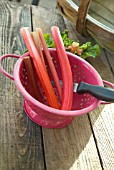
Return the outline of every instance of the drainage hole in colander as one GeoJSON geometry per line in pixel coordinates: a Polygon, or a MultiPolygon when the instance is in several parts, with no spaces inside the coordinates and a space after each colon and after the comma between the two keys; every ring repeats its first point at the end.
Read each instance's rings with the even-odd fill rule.
{"type": "Polygon", "coordinates": [[[28,83],[25,81],[25,83],[24,81],[25,87],[28,83]]]}
{"type": "Polygon", "coordinates": [[[84,103],[80,103],[80,106],[84,105],[82,104],[84,103]]]}
{"type": "Polygon", "coordinates": [[[56,59],[55,59],[52,57],[51,57],[53,61],[55,68],[57,68],[57,63],[56,59]]]}
{"type": "Polygon", "coordinates": [[[48,100],[44,99],[44,103],[48,102],[46,101],[48,100]]]}
{"type": "Polygon", "coordinates": [[[57,68],[57,61],[55,60],[53,61],[54,63],[55,68],[57,68]]]}
{"type": "Polygon", "coordinates": [[[76,79],[74,79],[73,82],[76,83],[76,79]]]}
{"type": "Polygon", "coordinates": [[[76,72],[76,67],[78,66],[74,65],[72,68],[71,66],[72,72],[76,72]]]}
{"type": "Polygon", "coordinates": [[[78,76],[79,75],[82,73],[78,72],[78,76]]]}
{"type": "Polygon", "coordinates": [[[82,75],[82,79],[85,79],[87,77],[83,76],[82,75]]]}
{"type": "Polygon", "coordinates": [[[81,69],[81,66],[78,65],[77,68],[81,69]]]}
{"type": "Polygon", "coordinates": [[[82,110],[83,106],[83,103],[80,103],[80,107],[82,110]]]}

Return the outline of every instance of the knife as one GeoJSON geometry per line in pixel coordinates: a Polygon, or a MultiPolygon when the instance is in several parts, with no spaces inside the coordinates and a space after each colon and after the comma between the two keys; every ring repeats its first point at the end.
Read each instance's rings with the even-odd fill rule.
{"type": "MultiPolygon", "coordinates": [[[[73,92],[77,92],[79,94],[89,93],[90,94],[96,98],[100,100],[101,100],[109,102],[114,102],[114,90],[112,90],[112,89],[101,86],[93,85],[86,83],[82,81],[83,82],[78,83],[80,84],[74,83],[73,84],[73,92]]],[[[62,80],[60,80],[60,84],[62,87],[62,80]]],[[[54,83],[52,80],[52,85],[54,85],[54,83]]]]}

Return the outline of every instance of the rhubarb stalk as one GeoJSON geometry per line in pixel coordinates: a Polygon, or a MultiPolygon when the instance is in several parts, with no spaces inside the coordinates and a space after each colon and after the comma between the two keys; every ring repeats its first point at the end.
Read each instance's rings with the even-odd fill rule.
{"type": "Polygon", "coordinates": [[[41,41],[44,52],[49,66],[50,68],[50,70],[52,74],[56,87],[60,98],[61,101],[62,99],[62,89],[60,85],[60,83],[57,72],[54,65],[50,54],[47,46],[44,38],[42,30],[40,28],[36,28],[36,30],[37,34],[41,41]]]}
{"type": "Polygon", "coordinates": [[[35,44],[37,49],[39,53],[41,58],[44,65],[45,67],[45,63],[42,51],[41,46],[41,42],[39,36],[39,34],[38,36],[36,32],[33,32],[31,33],[35,44]]]}
{"type": "Polygon", "coordinates": [[[73,86],[72,73],[70,65],[67,54],[66,55],[66,51],[61,37],[59,29],[57,26],[54,26],[51,28],[52,34],[56,48],[58,56],[58,57],[60,64],[62,74],[63,86],[63,90],[62,105],[61,109],[66,110],[71,110],[73,97],[73,86]]]}
{"type": "Polygon", "coordinates": [[[29,56],[25,57],[24,58],[24,62],[27,73],[28,83],[29,83],[29,87],[32,88],[32,96],[37,100],[41,102],[42,102],[42,98],[41,93],[38,86],[35,76],[34,67],[33,69],[33,64],[29,56]]]}
{"type": "Polygon", "coordinates": [[[35,45],[33,39],[31,35],[30,29],[27,27],[22,27],[20,31],[21,34],[23,38],[29,53],[33,61],[36,71],[37,74],[41,83],[43,89],[47,99],[49,106],[53,107],[57,109],[60,109],[60,105],[58,101],[53,88],[48,75],[45,68],[41,58],[35,45]]]}

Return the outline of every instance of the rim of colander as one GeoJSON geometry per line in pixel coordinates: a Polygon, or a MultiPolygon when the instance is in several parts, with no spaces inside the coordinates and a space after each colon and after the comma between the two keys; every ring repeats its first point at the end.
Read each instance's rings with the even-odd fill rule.
{"type": "MultiPolygon", "coordinates": [[[[81,110],[73,110],[69,111],[63,110],[59,110],[46,105],[38,101],[29,94],[25,89],[22,84],[20,79],[19,74],[20,67],[24,57],[27,56],[29,56],[29,53],[27,52],[18,59],[14,67],[14,80],[16,85],[18,89],[22,94],[24,98],[25,98],[33,104],[38,107],[53,114],[56,114],[66,116],[75,116],[85,114],[93,110],[99,105],[101,101],[97,99],[96,100],[94,103],[86,108],[82,108],[81,110]]],[[[103,86],[103,83],[101,78],[99,74],[94,68],[92,65],[91,65],[86,61],[78,56],[75,55],[69,52],[66,53],[72,56],[72,57],[77,58],[87,65],[96,75],[97,73],[98,81],[99,85],[103,86]]],[[[53,48],[49,48],[49,51],[55,51],[57,50],[53,48]]]]}

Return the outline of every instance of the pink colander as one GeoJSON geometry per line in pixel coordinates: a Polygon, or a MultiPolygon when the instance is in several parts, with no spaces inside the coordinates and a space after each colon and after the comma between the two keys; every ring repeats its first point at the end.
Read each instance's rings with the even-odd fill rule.
{"type": "MultiPolygon", "coordinates": [[[[24,57],[29,55],[29,53],[26,53],[22,56],[21,56],[10,54],[5,55],[0,58],[0,68],[1,72],[10,78],[14,81],[17,87],[23,96],[24,98],[24,108],[26,113],[32,121],[44,127],[49,128],[61,128],[66,126],[69,125],[75,116],[85,114],[95,109],[98,105],[102,103],[102,102],[94,97],[87,93],[83,94],[73,93],[73,100],[72,109],[71,111],[67,111],[55,109],[48,106],[43,90],[40,84],[40,82],[38,82],[39,88],[41,92],[43,100],[43,103],[42,103],[38,101],[30,95],[32,90],[32,88],[28,82],[27,73],[24,64],[23,59],[24,57]],[[2,59],[9,57],[19,58],[16,63],[14,67],[13,74],[13,76],[8,73],[3,69],[2,64],[2,59]]],[[[95,85],[104,86],[103,84],[106,84],[114,88],[114,86],[111,82],[103,81],[98,73],[89,63],[77,56],[71,53],[67,52],[68,58],[69,59],[72,71],[73,78],[73,82],[79,83],[83,81],[87,83],[95,85]]],[[[49,49],[49,51],[51,55],[56,69],[60,80],[62,79],[61,76],[61,71],[56,51],[56,49],[49,49]]],[[[51,79],[52,82],[54,80],[53,79],[50,71],[48,71],[48,73],[51,79]]],[[[57,92],[56,87],[54,87],[56,95],[58,96],[57,92]]],[[[48,67],[47,70],[49,70],[48,67]]]]}

